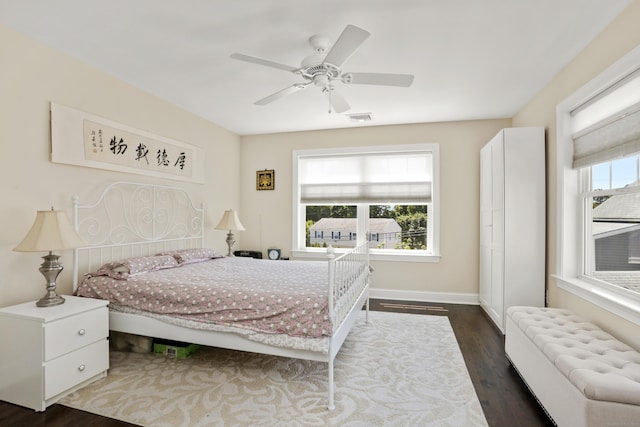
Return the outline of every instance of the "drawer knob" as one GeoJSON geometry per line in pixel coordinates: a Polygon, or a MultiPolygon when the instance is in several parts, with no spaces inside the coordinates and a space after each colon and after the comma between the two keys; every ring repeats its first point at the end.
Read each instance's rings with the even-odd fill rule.
{"type": "Polygon", "coordinates": [[[78,369],[81,373],[82,372],[85,370],[85,365],[83,364],[79,366],[78,369]]]}
{"type": "Polygon", "coordinates": [[[80,329],[78,332],[78,334],[82,336],[85,335],[86,332],[85,329],[80,329]]]}

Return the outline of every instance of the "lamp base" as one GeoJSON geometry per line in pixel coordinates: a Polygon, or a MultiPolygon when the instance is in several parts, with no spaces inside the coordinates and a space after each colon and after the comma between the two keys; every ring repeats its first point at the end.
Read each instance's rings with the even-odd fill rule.
{"type": "Polygon", "coordinates": [[[58,261],[59,256],[54,254],[50,251],[48,255],[41,257],[45,260],[41,265],[39,270],[43,275],[47,281],[46,292],[45,296],[35,303],[37,307],[49,307],[59,305],[65,302],[64,298],[56,294],[56,280],[63,268],[62,264],[58,261]]]}
{"type": "Polygon", "coordinates": [[[64,298],[56,294],[55,291],[47,292],[45,296],[36,302],[36,306],[41,307],[49,307],[59,305],[65,302],[64,298]]]}
{"type": "Polygon", "coordinates": [[[228,246],[228,252],[227,256],[229,257],[233,257],[235,256],[233,253],[232,248],[235,243],[235,239],[233,234],[231,230],[229,230],[227,237],[226,242],[228,246]]]}

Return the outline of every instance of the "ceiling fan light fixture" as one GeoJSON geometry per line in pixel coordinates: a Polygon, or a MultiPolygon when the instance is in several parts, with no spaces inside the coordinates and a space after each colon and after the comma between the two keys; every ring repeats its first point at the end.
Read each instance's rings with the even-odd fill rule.
{"type": "MultiPolygon", "coordinates": [[[[366,72],[353,72],[343,73],[342,66],[371,34],[367,31],[352,25],[347,25],[332,47],[328,36],[316,35],[309,38],[309,43],[314,48],[314,53],[305,57],[301,62],[300,68],[277,62],[239,53],[232,53],[230,58],[286,71],[303,78],[304,82],[300,82],[276,92],[253,103],[263,106],[311,85],[318,87],[322,92],[328,95],[330,107],[329,112],[344,113],[350,109],[349,104],[340,93],[334,90],[334,81],[348,84],[408,87],[413,83],[413,75],[405,74],[376,73],[366,72]]],[[[363,117],[354,116],[350,121],[360,123],[372,120],[370,113],[363,117]]]]}
{"type": "Polygon", "coordinates": [[[327,88],[328,86],[330,91],[334,88],[329,87],[330,82],[330,77],[326,74],[316,74],[313,78],[313,83],[317,86],[323,88],[327,88]]]}
{"type": "Polygon", "coordinates": [[[348,114],[347,117],[349,117],[350,121],[354,123],[362,123],[369,122],[373,120],[372,114],[370,113],[355,113],[353,114],[348,114]]]}

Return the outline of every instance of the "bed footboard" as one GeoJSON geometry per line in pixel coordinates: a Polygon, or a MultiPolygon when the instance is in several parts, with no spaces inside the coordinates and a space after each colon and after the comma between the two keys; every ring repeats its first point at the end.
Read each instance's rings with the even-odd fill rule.
{"type": "Polygon", "coordinates": [[[361,295],[368,285],[370,270],[369,261],[368,242],[364,242],[348,252],[336,257],[334,249],[330,246],[327,251],[327,255],[329,259],[329,314],[332,321],[334,334],[357,302],[361,295]]]}
{"type": "Polygon", "coordinates": [[[327,253],[329,260],[329,289],[328,298],[329,314],[332,321],[333,329],[329,348],[328,361],[328,407],[331,411],[335,408],[334,397],[335,388],[334,381],[334,359],[356,320],[363,306],[366,305],[366,321],[369,321],[369,295],[368,291],[370,268],[369,261],[368,242],[364,242],[352,250],[337,257],[333,248],[329,246],[327,253]]]}

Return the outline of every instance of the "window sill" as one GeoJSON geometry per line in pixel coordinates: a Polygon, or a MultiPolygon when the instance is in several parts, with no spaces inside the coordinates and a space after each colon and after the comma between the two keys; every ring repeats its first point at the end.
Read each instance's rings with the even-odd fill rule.
{"type": "Polygon", "coordinates": [[[590,280],[582,278],[567,278],[555,275],[553,276],[557,281],[558,287],[582,298],[635,324],[640,326],[640,295],[626,289],[604,283],[592,283],[590,280]]]}
{"type": "MultiPolygon", "coordinates": [[[[376,253],[370,252],[370,260],[377,261],[406,262],[437,263],[440,261],[440,255],[420,254],[409,253],[412,251],[403,251],[400,253],[376,253]]],[[[326,250],[293,250],[290,254],[293,259],[307,259],[318,260],[327,258],[326,250]]],[[[340,255],[346,251],[335,249],[336,255],[340,255]]]]}

